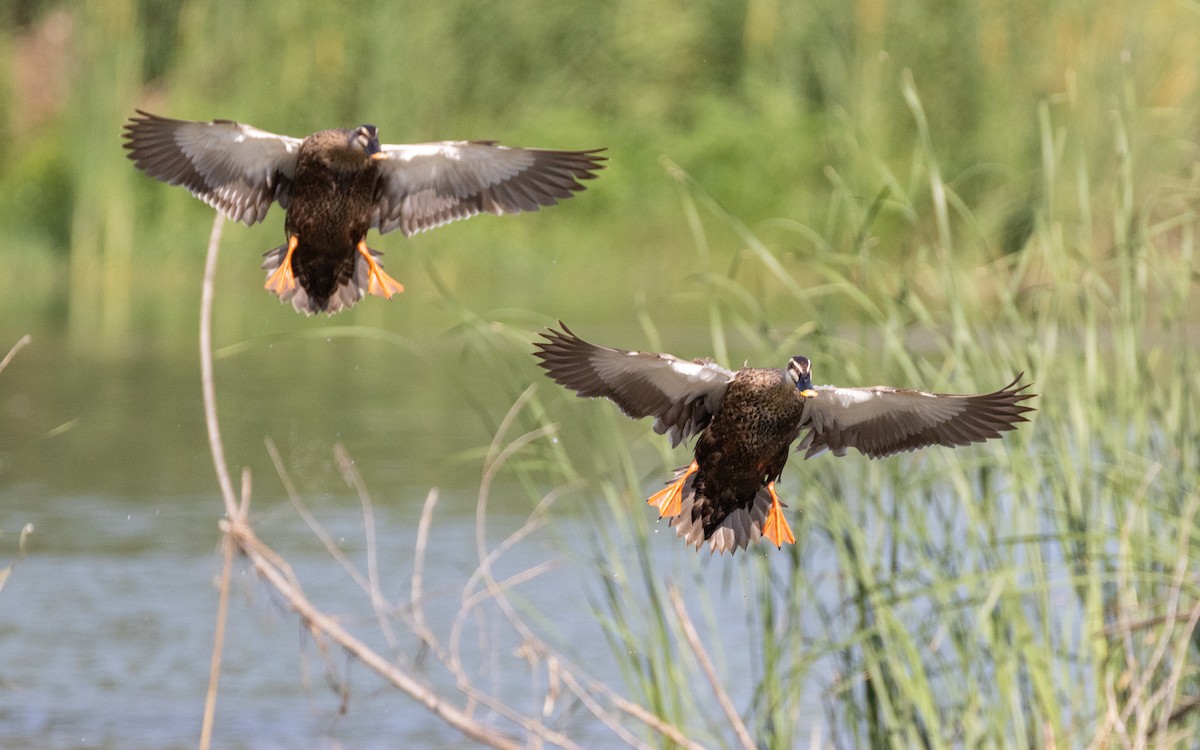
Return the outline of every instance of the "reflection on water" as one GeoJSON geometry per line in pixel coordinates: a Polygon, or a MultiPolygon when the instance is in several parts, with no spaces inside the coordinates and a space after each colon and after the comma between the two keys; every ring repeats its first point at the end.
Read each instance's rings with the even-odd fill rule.
{"type": "MultiPolygon", "coordinates": [[[[4,748],[155,748],[195,745],[207,683],[217,596],[219,500],[205,441],[195,364],[152,361],[105,364],[75,362],[45,341],[24,352],[0,380],[0,565],[15,556],[17,532],[27,522],[36,527],[27,554],[0,595],[0,741],[4,748]]],[[[254,470],[253,515],[258,533],[290,560],[310,598],[387,654],[366,597],[295,515],[269,462],[261,439],[271,436],[307,502],[350,558],[365,570],[362,508],[336,470],[330,446],[341,441],[356,460],[375,502],[379,565],[385,596],[396,603],[408,600],[416,522],[429,487],[441,488],[426,574],[430,625],[447,634],[460,607],[462,587],[476,566],[474,511],[482,454],[494,429],[481,414],[504,415],[515,395],[482,377],[468,399],[441,370],[398,348],[373,346],[365,358],[362,340],[268,344],[224,358],[216,366],[229,460],[254,470]]],[[[239,567],[230,616],[215,735],[215,747],[331,747],[462,746],[461,737],[406,697],[338,654],[327,664],[297,622],[252,575],[239,567]],[[326,678],[327,671],[350,686],[346,714],[326,678]]],[[[562,564],[519,588],[518,595],[547,617],[542,635],[598,678],[621,688],[621,678],[595,616],[596,563],[577,541],[589,532],[575,507],[564,504],[553,523],[507,553],[499,564],[505,576],[550,559],[562,564]]],[[[491,611],[469,621],[462,647],[481,684],[518,708],[538,715],[546,685],[532,682],[515,634],[491,611]]],[[[495,542],[519,526],[534,503],[522,489],[501,483],[495,488],[489,530],[495,542]]],[[[746,642],[746,596],[736,580],[712,590],[718,610],[730,613],[720,629],[732,644],[746,642]]],[[[596,720],[577,706],[555,722],[583,745],[612,739],[596,720]]],[[[650,553],[671,571],[692,551],[658,533],[650,553]]],[[[453,681],[425,654],[422,674],[442,692],[453,695],[453,681]]],[[[421,653],[414,638],[401,634],[393,654],[408,665],[421,653]]],[[[751,699],[748,677],[728,686],[740,705],[751,699]]],[[[516,367],[534,368],[525,351],[515,351],[516,367]]],[[[685,596],[701,581],[680,580],[685,596]]]]}
{"type": "MultiPolygon", "coordinates": [[[[277,343],[259,342],[251,349],[218,360],[216,373],[227,451],[234,466],[250,465],[260,484],[274,475],[262,444],[265,436],[275,441],[299,484],[309,490],[344,488],[333,467],[330,446],[339,441],[363,464],[367,477],[401,494],[454,480],[457,475],[444,469],[462,452],[486,445],[492,433],[431,363],[397,348],[349,338],[296,338],[277,343]]],[[[114,362],[83,361],[64,352],[55,342],[38,339],[4,372],[0,397],[0,479],[6,487],[33,485],[31,490],[140,498],[205,492],[212,486],[212,467],[205,438],[197,363],[148,357],[114,362]]],[[[257,495],[278,493],[278,482],[261,484],[257,495]]],[[[506,394],[498,393],[497,407],[502,415],[506,394]]],[[[466,487],[478,479],[464,475],[458,483],[466,487]]]]}

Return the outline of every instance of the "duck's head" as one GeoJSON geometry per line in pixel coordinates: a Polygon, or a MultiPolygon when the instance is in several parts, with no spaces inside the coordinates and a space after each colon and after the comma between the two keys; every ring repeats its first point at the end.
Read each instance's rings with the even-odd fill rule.
{"type": "Polygon", "coordinates": [[[795,385],[800,392],[800,395],[806,398],[811,398],[817,395],[811,384],[811,365],[809,359],[803,356],[794,356],[789,361],[786,370],[787,376],[795,385]]]}
{"type": "Polygon", "coordinates": [[[349,133],[348,146],[365,154],[372,159],[386,159],[387,155],[381,149],[376,126],[364,123],[349,133]]]}

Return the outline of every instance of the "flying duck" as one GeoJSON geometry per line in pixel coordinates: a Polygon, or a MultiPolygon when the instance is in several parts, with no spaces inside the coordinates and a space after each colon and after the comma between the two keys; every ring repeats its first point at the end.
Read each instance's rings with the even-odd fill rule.
{"type": "Polygon", "coordinates": [[[668,435],[673,447],[697,433],[693,462],[649,500],[688,543],[698,548],[707,540],[713,552],[735,552],[764,536],[778,547],[795,541],[774,486],[787,461],[791,444],[806,431],[797,448],[807,459],[827,450],[840,457],[851,447],[873,459],[934,445],[953,447],[990,440],[1028,420],[1022,415],[1034,409],[1020,403],[1033,397],[1019,375],[1007,386],[989,394],[942,394],[886,386],[860,387],[812,386],[810,361],[804,356],[793,356],[782,369],[745,368],[732,372],[707,359],[685,360],[666,354],[622,350],[588,343],[560,322],[561,330],[548,329],[535,344],[537,357],[551,379],[582,397],[611,399],[630,418],[653,416],[655,432],[668,435]]]}
{"type": "Polygon", "coordinates": [[[124,146],[137,167],[159,181],[181,186],[231,219],[251,225],[263,220],[273,201],[285,208],[286,243],[265,254],[266,288],[305,314],[334,313],[352,306],[367,293],[388,298],[404,287],[383,271],[378,252],[366,246],[366,233],[371,227],[383,234],[399,228],[406,236],[484,212],[500,215],[551,206],[585,188],[579,181],[593,178],[605,159],[598,150],[574,151],[511,148],[489,141],[452,141],[407,145],[380,144],[375,125],[320,131],[301,139],[275,134],[229,120],[201,122],[170,119],[139,110],[124,124],[124,146]]]}

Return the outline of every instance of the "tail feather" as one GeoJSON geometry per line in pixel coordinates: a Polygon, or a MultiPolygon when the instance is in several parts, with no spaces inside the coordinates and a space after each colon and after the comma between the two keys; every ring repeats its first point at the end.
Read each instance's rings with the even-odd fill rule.
{"type": "MultiPolygon", "coordinates": [[[[354,272],[349,278],[339,280],[332,292],[327,298],[311,294],[305,287],[303,278],[298,276],[296,285],[291,289],[279,295],[282,302],[291,302],[296,311],[309,315],[323,312],[331,315],[350,308],[367,294],[370,277],[370,268],[365,258],[356,253],[354,272]]],[[[281,265],[286,257],[287,245],[282,245],[266,253],[261,267],[267,272],[268,278],[281,265]]],[[[369,251],[375,259],[383,254],[369,247],[369,251]]]]}
{"type": "MultiPolygon", "coordinates": [[[[728,514],[708,538],[711,552],[720,553],[729,552],[734,553],[739,549],[745,549],[762,537],[762,527],[771,508],[772,501],[767,488],[761,487],[750,505],[736,509],[728,514]]],[[[708,501],[705,497],[698,497],[694,485],[695,473],[685,481],[682,490],[682,512],[670,520],[670,525],[677,527],[677,535],[683,538],[686,543],[699,549],[706,541],[700,512],[695,512],[708,501]]]]}

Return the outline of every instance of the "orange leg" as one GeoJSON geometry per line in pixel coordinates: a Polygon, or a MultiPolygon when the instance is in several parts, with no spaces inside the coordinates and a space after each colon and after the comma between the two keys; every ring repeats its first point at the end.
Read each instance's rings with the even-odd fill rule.
{"type": "Polygon", "coordinates": [[[405,287],[384,272],[382,268],[376,261],[366,246],[365,238],[358,243],[357,250],[369,264],[369,275],[368,294],[389,298],[394,294],[403,292],[405,287]]]}
{"type": "Polygon", "coordinates": [[[679,479],[663,489],[653,494],[648,500],[648,504],[656,506],[659,510],[661,518],[678,516],[682,511],[682,493],[684,484],[688,478],[698,470],[698,465],[694,460],[686,471],[679,479]]]}
{"type": "Polygon", "coordinates": [[[774,482],[769,482],[767,488],[772,499],[772,506],[762,526],[762,535],[777,547],[781,547],[783,543],[795,544],[795,538],[785,517],[782,510],[782,505],[774,489],[774,482]]]}
{"type": "Polygon", "coordinates": [[[296,288],[296,281],[291,266],[292,256],[300,241],[296,235],[289,235],[288,239],[287,252],[283,261],[268,278],[264,288],[272,291],[278,295],[281,295],[296,288]]]}

